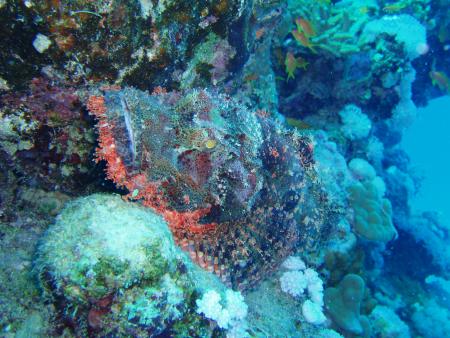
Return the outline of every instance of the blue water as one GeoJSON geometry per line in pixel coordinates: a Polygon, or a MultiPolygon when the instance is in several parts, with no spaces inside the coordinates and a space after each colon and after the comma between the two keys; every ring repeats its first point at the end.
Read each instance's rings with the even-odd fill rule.
{"type": "Polygon", "coordinates": [[[423,176],[420,189],[410,202],[414,212],[427,211],[434,211],[438,213],[443,223],[450,226],[450,202],[448,196],[450,189],[450,96],[444,96],[430,101],[426,107],[418,109],[417,117],[412,126],[405,131],[401,145],[407,152],[411,159],[411,165],[416,172],[423,176]]]}

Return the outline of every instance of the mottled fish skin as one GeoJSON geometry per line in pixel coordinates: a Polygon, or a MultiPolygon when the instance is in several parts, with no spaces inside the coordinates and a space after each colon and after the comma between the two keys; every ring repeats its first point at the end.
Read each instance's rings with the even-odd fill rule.
{"type": "MultiPolygon", "coordinates": [[[[164,215],[169,214],[175,222],[171,229],[175,240],[190,256],[201,267],[216,274],[228,285],[241,289],[253,286],[271,271],[298,246],[309,248],[320,242],[310,239],[320,237],[323,221],[328,215],[327,207],[317,198],[319,189],[311,178],[314,170],[311,142],[307,137],[295,136],[276,120],[247,111],[228,98],[203,90],[183,95],[193,100],[193,114],[189,104],[179,105],[182,96],[174,92],[152,95],[133,89],[125,88],[119,91],[107,91],[106,114],[102,117],[105,125],[109,125],[121,158],[113,159],[124,163],[123,158],[133,158],[135,166],[127,166],[124,181],[131,187],[130,198],[147,201],[145,205],[156,208],[164,215]],[[157,192],[161,202],[152,205],[153,195],[143,196],[146,188],[143,184],[154,181],[158,184],[157,192]],[[200,211],[201,219],[184,223],[177,222],[176,215],[194,215],[200,211]],[[200,104],[206,104],[207,109],[201,110],[201,119],[195,115],[200,104]],[[305,216],[312,221],[302,225],[302,220],[305,216]],[[212,118],[220,119],[220,125],[213,124],[212,118]],[[316,215],[308,210],[324,210],[316,215]],[[114,126],[117,121],[123,121],[121,126],[114,126]],[[216,115],[215,106],[223,114],[216,115]],[[198,142],[199,137],[204,141],[198,142]]],[[[291,55],[292,61],[298,66],[295,56],[291,55]]],[[[110,164],[109,169],[117,167],[115,162],[110,164]]]]}

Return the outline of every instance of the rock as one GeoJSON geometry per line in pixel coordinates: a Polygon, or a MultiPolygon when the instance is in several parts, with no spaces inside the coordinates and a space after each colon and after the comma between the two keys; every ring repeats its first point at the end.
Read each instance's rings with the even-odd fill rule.
{"type": "Polygon", "coordinates": [[[49,48],[52,43],[50,39],[46,36],[40,33],[38,33],[33,41],[33,46],[39,53],[43,53],[49,48]]]}
{"type": "Polygon", "coordinates": [[[122,200],[119,196],[98,194],[80,198],[68,204],[58,216],[55,224],[51,226],[43,237],[39,247],[36,268],[44,295],[51,299],[66,321],[76,322],[75,329],[76,333],[82,335],[93,332],[102,336],[112,332],[123,335],[133,331],[133,336],[144,337],[149,330],[154,334],[176,334],[175,331],[190,332],[185,325],[195,331],[204,329],[206,322],[189,306],[203,289],[214,288],[220,290],[224,288],[214,276],[193,265],[175,244],[165,221],[149,209],[122,200]],[[179,320],[183,323],[174,327],[174,323],[179,320]]]}

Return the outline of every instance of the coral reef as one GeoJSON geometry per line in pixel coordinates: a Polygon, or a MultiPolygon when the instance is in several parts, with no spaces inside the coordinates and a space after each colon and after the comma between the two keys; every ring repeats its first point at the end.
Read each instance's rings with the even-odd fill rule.
{"type": "Polygon", "coordinates": [[[281,265],[291,271],[284,272],[280,279],[280,286],[283,291],[290,294],[295,297],[301,296],[306,289],[310,299],[307,299],[302,306],[302,313],[308,323],[319,325],[324,323],[326,319],[322,311],[323,303],[323,283],[317,272],[310,268],[306,268],[305,263],[298,257],[291,256],[281,265]]]}
{"type": "Polygon", "coordinates": [[[198,313],[203,313],[208,318],[216,321],[219,327],[227,330],[227,337],[248,337],[246,330],[246,325],[245,318],[247,314],[248,307],[245,303],[241,294],[227,289],[225,297],[226,301],[226,305],[224,308],[220,303],[221,299],[220,294],[213,290],[209,290],[204,294],[202,298],[196,301],[198,313]]]}
{"type": "MultiPolygon", "coordinates": [[[[46,1],[19,3],[9,1],[1,10],[2,20],[2,40],[7,48],[1,52],[2,73],[5,81],[16,86],[23,85],[19,82],[36,76],[40,73],[33,67],[52,63],[56,65],[73,81],[80,83],[87,81],[108,81],[133,85],[146,89],[155,84],[179,86],[182,79],[174,75],[171,81],[172,73],[181,73],[192,57],[193,46],[202,44],[210,32],[229,39],[241,54],[246,54],[246,32],[239,27],[248,25],[250,6],[250,1],[200,1],[194,5],[190,2],[169,0],[156,4],[150,1],[128,1],[116,0],[99,3],[83,0],[69,1],[46,1]],[[22,17],[20,23],[10,19],[18,15],[22,17]],[[19,38],[25,45],[14,43],[14,38],[19,38]]],[[[234,60],[238,62],[242,55],[234,60]]]]}
{"type": "Polygon", "coordinates": [[[74,88],[45,77],[40,77],[32,79],[29,91],[9,93],[3,96],[1,100],[4,104],[0,112],[0,141],[2,145],[2,151],[0,155],[5,161],[13,162],[17,171],[29,179],[33,178],[48,189],[55,185],[65,190],[72,191],[77,191],[80,180],[88,184],[96,178],[95,169],[90,160],[90,156],[94,150],[95,137],[89,116],[83,111],[79,95],[74,88]]]}
{"type": "MultiPolygon", "coordinates": [[[[448,94],[450,86],[450,18],[447,1],[411,0],[306,1],[302,0],[198,0],[19,1],[0,0],[0,284],[0,337],[92,337],[168,337],[448,337],[450,273],[449,226],[436,210],[417,210],[412,202],[425,180],[401,146],[404,133],[430,99],[448,94]]],[[[425,131],[418,136],[423,144],[429,143],[425,131]]]]}
{"type": "MultiPolygon", "coordinates": [[[[334,56],[341,56],[347,54],[358,52],[359,48],[356,43],[362,28],[369,18],[368,12],[378,10],[377,2],[368,0],[370,1],[341,1],[334,5],[326,2],[322,2],[318,4],[308,1],[287,1],[293,16],[307,19],[313,29],[308,36],[310,45],[316,50],[321,50],[334,56]]],[[[303,36],[305,39],[304,33],[308,34],[307,30],[297,30],[297,34],[292,33],[296,41],[303,36]],[[298,33],[301,37],[295,37],[298,33]]],[[[305,42],[300,41],[301,46],[305,42]]]]}
{"type": "Polygon", "coordinates": [[[392,214],[392,208],[389,200],[380,198],[380,194],[376,184],[372,181],[367,181],[363,183],[357,183],[349,188],[350,196],[350,202],[355,213],[355,220],[354,227],[356,232],[360,235],[369,240],[386,242],[395,238],[397,234],[391,220],[392,214]]]}

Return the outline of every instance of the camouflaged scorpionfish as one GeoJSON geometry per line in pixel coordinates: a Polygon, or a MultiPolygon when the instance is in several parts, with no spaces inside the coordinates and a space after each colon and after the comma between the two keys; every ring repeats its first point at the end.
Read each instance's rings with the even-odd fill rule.
{"type": "Polygon", "coordinates": [[[203,90],[193,90],[189,92],[167,92],[159,88],[152,94],[129,88],[121,89],[107,89],[102,96],[90,96],[87,108],[98,117],[99,145],[96,158],[107,161],[107,176],[120,186],[129,189],[129,198],[139,201],[163,215],[168,223],[176,241],[199,265],[221,277],[224,282],[240,288],[253,284],[274,267],[296,247],[311,247],[319,240],[327,215],[324,196],[314,178],[314,164],[312,160],[312,147],[309,139],[285,128],[262,111],[252,112],[243,104],[225,95],[203,90]]]}

